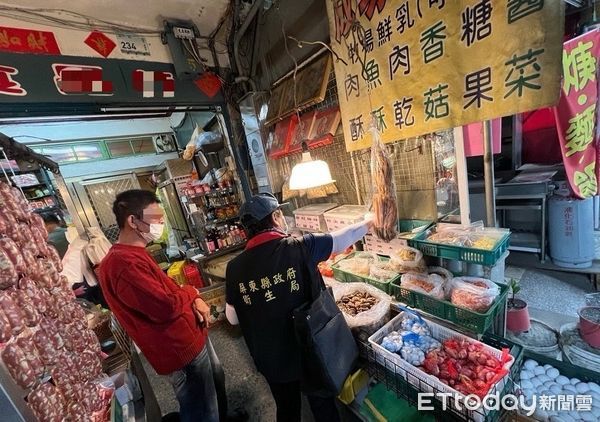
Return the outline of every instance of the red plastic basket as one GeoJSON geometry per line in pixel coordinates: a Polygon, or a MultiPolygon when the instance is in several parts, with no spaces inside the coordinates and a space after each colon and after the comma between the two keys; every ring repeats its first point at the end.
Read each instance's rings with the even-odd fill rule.
{"type": "Polygon", "coordinates": [[[199,289],[204,287],[204,283],[197,267],[195,264],[186,264],[183,269],[184,275],[187,281],[187,283],[199,289]]]}

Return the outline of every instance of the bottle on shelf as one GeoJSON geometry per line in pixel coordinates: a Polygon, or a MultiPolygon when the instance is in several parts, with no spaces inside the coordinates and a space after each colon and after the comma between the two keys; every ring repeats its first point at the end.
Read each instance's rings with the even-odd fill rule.
{"type": "Polygon", "coordinates": [[[212,232],[209,230],[207,230],[205,236],[205,241],[207,253],[212,253],[215,251],[215,247],[213,239],[212,232]]]}

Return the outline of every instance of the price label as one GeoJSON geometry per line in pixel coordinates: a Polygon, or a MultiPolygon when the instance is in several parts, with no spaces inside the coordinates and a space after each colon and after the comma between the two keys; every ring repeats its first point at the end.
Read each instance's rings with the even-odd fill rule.
{"type": "Polygon", "coordinates": [[[145,38],[140,36],[129,34],[119,34],[117,36],[118,44],[122,53],[124,54],[143,55],[150,55],[148,44],[145,38]]]}

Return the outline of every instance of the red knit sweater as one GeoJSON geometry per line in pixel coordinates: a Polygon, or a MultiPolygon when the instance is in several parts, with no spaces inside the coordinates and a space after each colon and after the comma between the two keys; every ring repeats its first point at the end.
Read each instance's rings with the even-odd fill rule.
{"type": "Polygon", "coordinates": [[[192,307],[194,299],[198,297],[198,291],[193,287],[188,285],[180,287],[161,270],[144,248],[130,245],[114,244],[100,266],[100,282],[104,296],[112,311],[126,332],[138,346],[158,374],[165,375],[182,368],[194,359],[203,348],[206,340],[207,332],[198,323],[192,307]]]}

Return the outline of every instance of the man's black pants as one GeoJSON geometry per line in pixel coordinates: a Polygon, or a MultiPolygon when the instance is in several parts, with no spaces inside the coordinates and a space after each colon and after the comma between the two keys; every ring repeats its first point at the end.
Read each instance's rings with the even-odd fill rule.
{"type": "MultiPolygon", "coordinates": [[[[284,383],[276,383],[268,382],[277,407],[277,422],[301,422],[301,390],[299,381],[284,383]]],[[[307,396],[307,398],[316,422],[340,422],[340,417],[335,402],[335,397],[323,398],[312,396],[307,396]]]]}

